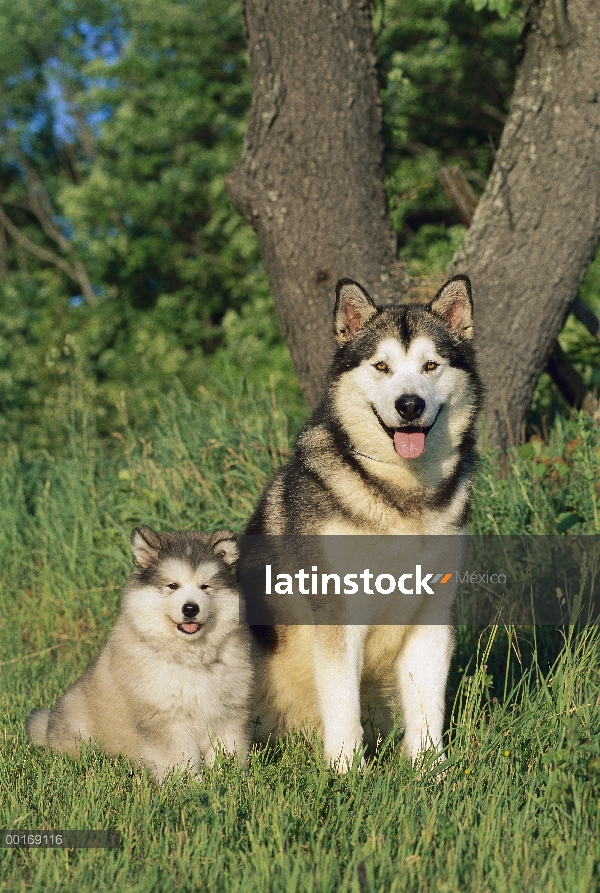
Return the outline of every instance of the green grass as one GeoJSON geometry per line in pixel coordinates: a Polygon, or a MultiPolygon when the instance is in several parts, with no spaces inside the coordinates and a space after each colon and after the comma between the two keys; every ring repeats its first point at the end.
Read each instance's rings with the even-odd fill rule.
{"type": "MultiPolygon", "coordinates": [[[[90,890],[331,891],[595,891],[599,888],[597,799],[600,791],[600,639],[594,627],[575,635],[539,630],[536,637],[514,630],[460,631],[450,687],[446,774],[425,767],[421,777],[398,756],[398,738],[390,735],[370,757],[366,770],[340,779],[323,766],[318,746],[297,737],[253,753],[246,771],[224,760],[200,784],[176,775],[158,790],[143,770],[89,749],[77,761],[31,748],[25,736],[25,717],[34,706],[50,706],[98,652],[117,613],[120,589],[130,569],[129,536],[135,524],[212,529],[226,525],[240,532],[267,478],[286,458],[303,413],[286,416],[274,393],[250,392],[234,379],[191,402],[183,398],[163,407],[151,438],[120,433],[109,450],[89,428],[85,404],[76,402],[67,452],[25,461],[14,446],[0,458],[0,704],[3,740],[0,759],[1,828],[118,828],[124,837],[122,850],[0,851],[0,876],[5,890],[84,891],[90,890]]],[[[535,439],[500,465],[490,450],[483,451],[472,523],[474,532],[544,533],[565,531],[599,533],[599,431],[583,416],[554,426],[546,443],[535,439]]]]}

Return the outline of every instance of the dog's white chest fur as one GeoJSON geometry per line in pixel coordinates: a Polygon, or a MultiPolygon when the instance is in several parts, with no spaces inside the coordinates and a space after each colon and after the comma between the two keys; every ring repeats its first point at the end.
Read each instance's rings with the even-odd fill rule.
{"type": "MultiPolygon", "coordinates": [[[[245,662],[223,662],[214,648],[204,650],[197,655],[191,655],[184,661],[173,659],[172,654],[160,661],[150,649],[138,648],[135,656],[138,670],[136,677],[128,682],[132,696],[139,700],[139,706],[147,705],[148,709],[172,716],[174,720],[185,717],[197,722],[199,728],[209,720],[215,720],[236,705],[235,691],[239,684],[239,672],[242,667],[234,665],[245,662]],[[211,661],[206,661],[206,651],[211,651],[211,661]]],[[[224,657],[232,657],[225,652],[224,657]]]]}

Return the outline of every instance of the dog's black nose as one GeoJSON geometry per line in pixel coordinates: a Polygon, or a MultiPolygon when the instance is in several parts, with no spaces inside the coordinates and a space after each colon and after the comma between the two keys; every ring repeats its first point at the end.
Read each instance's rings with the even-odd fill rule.
{"type": "Polygon", "coordinates": [[[183,605],[182,610],[182,614],[187,618],[191,620],[193,618],[197,615],[199,611],[199,607],[196,603],[188,602],[183,605]]]}
{"type": "Polygon", "coordinates": [[[417,394],[403,394],[395,401],[395,407],[400,416],[407,421],[411,422],[419,418],[422,414],[426,406],[425,400],[417,394]]]}

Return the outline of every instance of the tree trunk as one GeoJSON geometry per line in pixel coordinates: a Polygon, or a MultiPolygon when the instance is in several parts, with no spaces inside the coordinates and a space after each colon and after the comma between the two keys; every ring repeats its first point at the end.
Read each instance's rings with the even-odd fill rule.
{"type": "MultiPolygon", "coordinates": [[[[234,205],[255,228],[282,330],[309,408],[317,402],[331,351],[332,288],[339,277],[357,278],[379,302],[401,299],[410,282],[396,256],[395,239],[387,213],[382,162],[381,114],[374,39],[367,0],[243,0],[254,92],[243,158],[228,179],[228,193],[234,205]]],[[[599,0],[569,0],[567,22],[564,0],[532,0],[525,57],[519,70],[511,109],[492,173],[468,233],[448,272],[466,272],[472,279],[475,305],[476,341],[484,383],[489,435],[498,447],[522,440],[533,388],[549,356],[600,237],[600,13],[599,0]]]]}
{"type": "MultiPolygon", "coordinates": [[[[554,382],[570,406],[587,411],[594,416],[598,410],[598,399],[588,389],[580,375],[573,367],[557,341],[550,354],[546,368],[554,382]]],[[[441,167],[438,173],[438,177],[445,192],[459,214],[466,228],[470,227],[477,204],[477,199],[459,166],[441,167]]],[[[600,339],[600,322],[593,312],[580,298],[576,297],[569,309],[594,337],[600,339]]]]}
{"type": "Polygon", "coordinates": [[[255,229],[278,316],[308,407],[318,402],[333,346],[332,321],[335,282],[343,276],[362,282],[376,301],[391,302],[408,287],[408,279],[397,257],[395,236],[388,216],[382,162],[381,112],[375,45],[368,2],[356,0],[242,0],[253,82],[253,97],[243,155],[227,182],[227,192],[235,207],[255,229]]]}
{"type": "Polygon", "coordinates": [[[517,443],[523,438],[526,418],[534,386],[551,352],[600,237],[600,7],[597,0],[570,0],[566,22],[564,0],[549,0],[531,7],[536,17],[528,36],[525,56],[519,70],[511,108],[491,176],[464,242],[451,263],[448,273],[466,272],[472,280],[475,306],[475,332],[481,372],[486,390],[486,412],[490,437],[495,444],[517,443]]]}

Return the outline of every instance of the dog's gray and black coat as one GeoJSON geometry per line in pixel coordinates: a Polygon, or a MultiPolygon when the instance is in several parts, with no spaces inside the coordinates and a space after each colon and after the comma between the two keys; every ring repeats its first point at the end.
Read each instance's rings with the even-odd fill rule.
{"type": "MultiPolygon", "coordinates": [[[[293,458],[269,483],[244,533],[251,535],[422,535],[464,533],[468,516],[476,453],[476,427],[483,396],[473,348],[473,307],[468,277],[456,276],[444,285],[429,304],[377,307],[360,284],[346,278],[337,283],[333,326],[337,345],[321,402],[298,437],[293,458]]],[[[316,727],[323,738],[327,759],[343,768],[362,743],[361,717],[385,705],[400,711],[405,730],[405,749],[412,760],[430,744],[441,750],[444,692],[453,639],[450,615],[446,624],[427,624],[427,596],[408,624],[400,627],[282,627],[255,629],[259,656],[258,687],[255,709],[261,716],[261,734],[316,727]]]]}

